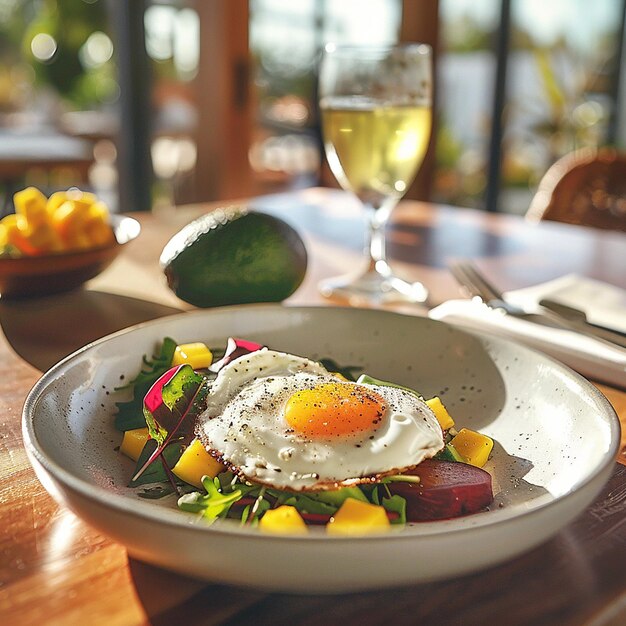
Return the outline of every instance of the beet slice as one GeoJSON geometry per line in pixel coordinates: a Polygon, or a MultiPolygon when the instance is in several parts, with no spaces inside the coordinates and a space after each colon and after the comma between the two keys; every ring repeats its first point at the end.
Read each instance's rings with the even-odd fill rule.
{"type": "Polygon", "coordinates": [[[463,463],[432,460],[427,460],[405,474],[420,476],[420,483],[392,482],[387,485],[392,494],[397,494],[405,498],[407,503],[407,521],[412,522],[454,518],[478,512],[488,506],[493,500],[491,474],[477,467],[463,463]]]}

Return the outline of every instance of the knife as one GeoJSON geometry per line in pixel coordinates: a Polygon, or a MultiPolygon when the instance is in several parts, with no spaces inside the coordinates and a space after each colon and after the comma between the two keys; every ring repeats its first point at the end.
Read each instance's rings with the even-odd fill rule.
{"type": "Polygon", "coordinates": [[[582,332],[626,348],[626,335],[610,329],[593,324],[588,319],[584,311],[547,298],[545,298],[539,301],[539,305],[559,316],[567,321],[574,329],[578,328],[582,332]]]}
{"type": "Polygon", "coordinates": [[[589,323],[586,319],[582,320],[581,311],[572,316],[571,307],[563,314],[563,310],[553,310],[550,306],[555,301],[545,300],[539,303],[542,307],[541,311],[530,312],[520,307],[505,301],[502,293],[494,286],[469,262],[456,261],[450,263],[449,268],[456,279],[472,297],[477,297],[488,307],[508,315],[543,325],[572,331],[595,339],[617,350],[626,350],[626,337],[616,332],[600,328],[589,323]],[[543,305],[546,301],[548,306],[543,305]]]}

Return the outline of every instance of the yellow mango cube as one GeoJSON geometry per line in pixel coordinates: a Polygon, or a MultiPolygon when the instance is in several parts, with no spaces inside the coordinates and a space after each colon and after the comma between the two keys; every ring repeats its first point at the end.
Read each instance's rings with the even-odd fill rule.
{"type": "Polygon", "coordinates": [[[24,254],[36,254],[37,250],[30,242],[28,236],[28,224],[25,217],[20,214],[10,214],[1,219],[0,223],[4,226],[6,242],[24,254]]]}
{"type": "Polygon", "coordinates": [[[265,512],[259,523],[259,529],[264,532],[275,534],[306,534],[308,530],[305,522],[295,507],[287,505],[282,505],[275,509],[271,509],[265,512]]]}
{"type": "Polygon", "coordinates": [[[62,237],[63,244],[65,249],[69,251],[82,250],[91,248],[92,244],[89,238],[86,233],[82,232],[76,232],[62,237]]]}
{"type": "Polygon", "coordinates": [[[364,535],[372,533],[378,533],[389,529],[390,523],[385,510],[382,506],[372,504],[351,498],[347,498],[326,526],[326,533],[332,535],[364,535]]]}
{"type": "Polygon", "coordinates": [[[31,245],[40,252],[54,252],[64,250],[64,245],[56,230],[46,221],[42,221],[36,224],[30,223],[26,235],[31,245]]]}
{"type": "Polygon", "coordinates": [[[177,346],[172,360],[172,366],[188,364],[194,369],[199,369],[208,368],[211,364],[213,360],[213,355],[209,348],[204,343],[198,342],[183,344],[177,346]]]}
{"type": "Polygon", "coordinates": [[[47,200],[46,209],[49,217],[53,215],[56,210],[63,204],[68,200],[67,192],[63,191],[54,192],[47,200]]]}
{"type": "Polygon", "coordinates": [[[16,213],[24,216],[28,222],[35,224],[46,220],[47,214],[46,208],[47,200],[43,193],[34,187],[29,187],[15,193],[13,197],[16,213]]]}
{"type": "Polygon", "coordinates": [[[114,242],[115,238],[111,227],[107,222],[100,220],[93,220],[89,219],[85,225],[85,233],[93,246],[103,246],[114,242]]]}
{"type": "Polygon", "coordinates": [[[85,223],[87,215],[87,209],[79,206],[75,203],[68,200],[56,209],[52,217],[52,221],[56,229],[63,238],[70,238],[74,235],[80,233],[85,223]]]}
{"type": "Polygon", "coordinates": [[[136,461],[139,457],[149,437],[148,428],[144,427],[125,431],[120,450],[123,454],[136,461]]]}
{"type": "Polygon", "coordinates": [[[493,440],[485,435],[469,429],[463,428],[458,433],[450,442],[450,443],[461,456],[466,463],[479,467],[483,467],[488,459],[493,447],[493,440]]]}
{"type": "Polygon", "coordinates": [[[436,396],[426,401],[426,403],[431,409],[435,415],[443,431],[448,430],[454,426],[454,421],[441,401],[439,397],[436,396]]]}
{"type": "Polygon", "coordinates": [[[0,253],[2,249],[3,248],[8,245],[9,242],[8,237],[8,231],[6,226],[0,222],[0,253]]]}
{"type": "Polygon", "coordinates": [[[225,470],[225,466],[218,461],[208,453],[200,440],[194,439],[191,443],[184,451],[172,471],[177,477],[186,482],[199,488],[203,488],[201,480],[203,476],[208,476],[212,478],[225,470]]]}
{"type": "Polygon", "coordinates": [[[66,194],[68,200],[72,201],[79,210],[86,210],[97,201],[96,195],[92,193],[83,191],[75,187],[67,190],[66,194]]]}

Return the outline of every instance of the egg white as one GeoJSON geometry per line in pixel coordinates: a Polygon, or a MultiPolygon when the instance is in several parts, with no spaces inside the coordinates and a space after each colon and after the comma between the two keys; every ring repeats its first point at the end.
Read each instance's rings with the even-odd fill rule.
{"type": "Polygon", "coordinates": [[[339,438],[313,439],[293,431],[283,418],[284,408],[289,398],[299,390],[311,389],[325,382],[337,382],[337,378],[317,362],[289,354],[264,349],[234,360],[222,369],[211,386],[207,408],[198,418],[197,434],[209,451],[245,479],[277,488],[297,491],[306,490],[332,489],[374,480],[379,477],[404,471],[435,455],[443,446],[443,433],[435,416],[429,407],[415,395],[402,389],[388,386],[361,385],[373,390],[386,401],[387,409],[377,429],[339,438]]]}

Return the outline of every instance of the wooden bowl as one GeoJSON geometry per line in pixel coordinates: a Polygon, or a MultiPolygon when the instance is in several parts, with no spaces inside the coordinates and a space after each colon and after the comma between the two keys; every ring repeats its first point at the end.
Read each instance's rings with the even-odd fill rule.
{"type": "Polygon", "coordinates": [[[110,245],[79,251],[13,258],[0,258],[0,297],[5,298],[24,298],[68,291],[76,288],[103,271],[116,257],[124,245],[137,237],[140,232],[140,224],[134,218],[118,215],[111,215],[111,221],[116,241],[110,245]]]}

